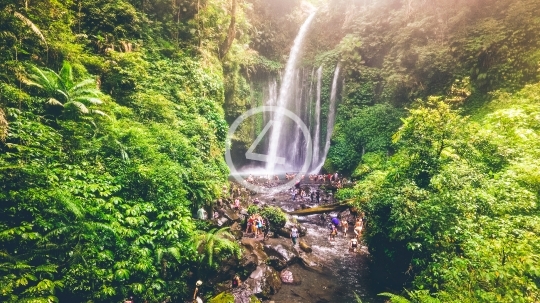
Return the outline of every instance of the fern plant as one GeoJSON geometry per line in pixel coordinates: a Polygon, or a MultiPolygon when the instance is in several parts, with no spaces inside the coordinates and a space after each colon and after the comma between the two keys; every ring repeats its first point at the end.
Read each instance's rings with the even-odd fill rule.
{"type": "Polygon", "coordinates": [[[201,267],[207,266],[214,269],[217,266],[216,261],[224,257],[227,253],[239,256],[240,252],[240,248],[234,240],[234,236],[229,231],[229,227],[225,227],[220,229],[213,229],[208,232],[199,231],[195,238],[194,247],[199,252],[199,263],[201,267]]]}
{"type": "Polygon", "coordinates": [[[71,64],[65,60],[59,73],[47,68],[40,68],[33,65],[28,65],[28,77],[20,80],[27,85],[36,87],[43,91],[48,98],[47,104],[62,107],[66,110],[75,112],[79,114],[88,114],[92,113],[102,115],[106,115],[102,111],[88,108],[91,106],[104,104],[101,98],[101,93],[97,86],[96,80],[92,78],[87,78],[80,81],[75,81],[71,64]]]}

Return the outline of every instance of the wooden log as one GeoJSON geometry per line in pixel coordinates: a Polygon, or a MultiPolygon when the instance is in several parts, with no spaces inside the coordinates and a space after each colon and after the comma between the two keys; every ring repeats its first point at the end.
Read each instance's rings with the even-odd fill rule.
{"type": "Polygon", "coordinates": [[[307,253],[311,253],[312,252],[312,248],[305,242],[302,239],[300,242],[299,240],[299,245],[302,250],[307,253]]]}
{"type": "Polygon", "coordinates": [[[308,215],[325,213],[335,211],[341,211],[345,210],[351,206],[348,203],[351,201],[344,201],[338,203],[323,205],[311,208],[297,210],[295,211],[289,212],[290,215],[294,215],[303,216],[308,215]]]}

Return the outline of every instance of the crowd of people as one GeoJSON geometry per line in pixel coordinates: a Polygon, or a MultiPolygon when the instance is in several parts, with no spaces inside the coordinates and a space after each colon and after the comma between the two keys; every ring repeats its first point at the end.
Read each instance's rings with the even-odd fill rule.
{"type": "Polygon", "coordinates": [[[257,238],[262,235],[263,236],[263,240],[267,239],[269,231],[270,231],[270,224],[268,220],[257,213],[255,213],[250,216],[247,220],[247,224],[245,232],[246,234],[250,234],[257,238]]]}
{"type": "MultiPolygon", "coordinates": [[[[344,237],[346,237],[349,229],[349,217],[343,218],[335,217],[331,217],[328,215],[322,214],[321,218],[327,225],[329,231],[328,241],[335,241],[337,235],[340,229],[344,237]]],[[[354,226],[353,230],[355,235],[349,242],[349,250],[356,252],[360,240],[361,234],[364,228],[366,219],[365,217],[365,213],[363,213],[354,220],[354,226]]]]}

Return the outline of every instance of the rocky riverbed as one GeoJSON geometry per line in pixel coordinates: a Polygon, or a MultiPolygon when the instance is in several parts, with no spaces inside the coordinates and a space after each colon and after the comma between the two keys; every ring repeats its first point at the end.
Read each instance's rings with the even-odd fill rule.
{"type": "MultiPolygon", "coordinates": [[[[263,240],[259,238],[252,238],[246,234],[237,232],[238,236],[242,236],[241,243],[245,249],[240,266],[244,269],[243,286],[239,289],[235,289],[232,294],[229,288],[228,293],[234,296],[234,302],[254,302],[250,295],[254,294],[263,302],[288,303],[299,302],[312,303],[337,302],[355,302],[355,294],[364,302],[385,302],[381,298],[376,296],[377,291],[373,287],[370,277],[369,254],[367,247],[361,245],[357,252],[349,251],[348,246],[350,240],[354,235],[351,226],[347,236],[340,232],[335,240],[328,241],[329,230],[318,214],[304,217],[289,217],[288,226],[296,222],[306,229],[306,235],[300,238],[309,248],[308,253],[301,249],[299,245],[294,246],[289,238],[280,237],[263,240]]],[[[252,194],[249,199],[253,200],[257,198],[261,203],[280,207],[286,211],[291,211],[301,206],[306,207],[316,206],[308,198],[292,201],[290,193],[286,191],[267,194],[252,194]]],[[[228,302],[222,294],[209,302],[228,302]]],[[[311,185],[312,189],[316,189],[319,185],[311,185]]],[[[229,214],[223,217],[234,217],[233,215],[229,214]]],[[[330,216],[338,216],[335,212],[330,216]]],[[[349,213],[345,212],[344,217],[349,213]]]]}

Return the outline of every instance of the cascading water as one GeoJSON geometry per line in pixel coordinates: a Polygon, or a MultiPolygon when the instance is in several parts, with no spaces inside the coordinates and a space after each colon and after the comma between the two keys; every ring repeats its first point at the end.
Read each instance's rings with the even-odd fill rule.
{"type": "Polygon", "coordinates": [[[295,81],[295,71],[298,64],[303,43],[308,32],[309,27],[315,16],[316,11],[313,11],[305,21],[301,27],[297,36],[294,41],[285,70],[285,73],[280,87],[277,105],[278,109],[274,114],[273,120],[274,122],[270,137],[266,170],[270,173],[274,173],[276,164],[286,164],[280,160],[278,150],[288,152],[294,139],[294,133],[291,137],[291,132],[287,132],[282,135],[282,129],[284,126],[284,111],[290,101],[293,91],[292,86],[295,81]]]}
{"type": "Polygon", "coordinates": [[[319,164],[320,148],[320,123],[321,101],[321,94],[322,76],[322,72],[323,66],[321,65],[317,71],[317,86],[315,112],[314,122],[315,124],[315,131],[313,141],[313,149],[312,168],[319,164]]]}
{"type": "Polygon", "coordinates": [[[320,171],[320,170],[324,164],[327,155],[330,148],[330,143],[333,131],[335,120],[336,109],[337,85],[340,69],[340,64],[338,63],[334,72],[334,77],[333,77],[331,94],[330,99],[329,112],[328,116],[326,138],[324,152],[320,162],[315,171],[316,172],[320,171]]]}
{"type": "MultiPolygon", "coordinates": [[[[277,101],[277,87],[278,89],[277,81],[274,77],[269,81],[268,86],[268,92],[266,98],[266,100],[264,104],[267,106],[275,106],[277,101]]],[[[270,112],[266,112],[264,115],[264,125],[266,125],[272,118],[272,116],[270,112]]],[[[268,141],[268,137],[266,137],[265,141],[266,151],[268,148],[269,143],[268,141]]]]}
{"type": "Polygon", "coordinates": [[[269,130],[270,134],[265,136],[264,145],[266,152],[266,157],[262,161],[266,161],[265,173],[272,174],[285,171],[298,171],[304,164],[307,152],[308,138],[304,138],[300,125],[291,119],[284,117],[285,110],[291,111],[307,125],[313,140],[312,159],[310,163],[313,173],[317,173],[321,169],[330,148],[330,141],[335,122],[337,89],[337,83],[340,68],[339,63],[336,67],[332,84],[326,130],[326,140],[322,142],[321,119],[322,88],[323,68],[322,64],[317,70],[313,68],[310,73],[303,68],[298,68],[301,57],[302,47],[310,26],[316,15],[315,9],[306,19],[300,29],[292,47],[285,69],[277,75],[278,79],[274,78],[269,79],[267,92],[264,104],[268,106],[273,106],[277,109],[272,113],[265,113],[263,117],[264,125],[268,126],[264,131],[269,130]]]}

